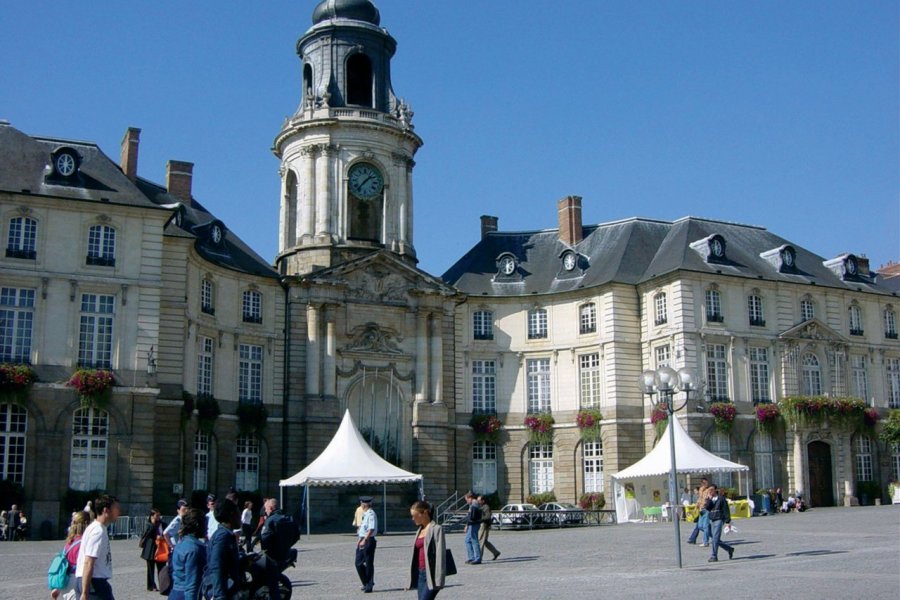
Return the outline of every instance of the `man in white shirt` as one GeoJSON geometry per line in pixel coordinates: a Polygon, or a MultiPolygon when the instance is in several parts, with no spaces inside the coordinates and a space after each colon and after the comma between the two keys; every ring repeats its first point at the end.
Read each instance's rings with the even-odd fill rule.
{"type": "Polygon", "coordinates": [[[95,519],[84,532],[79,550],[76,568],[76,592],[82,600],[88,600],[92,597],[107,600],[115,600],[109,581],[112,577],[112,559],[107,527],[119,517],[121,511],[119,503],[115,497],[104,494],[94,502],[95,519]]]}
{"type": "Polygon", "coordinates": [[[175,545],[180,541],[179,534],[181,527],[182,518],[189,511],[190,507],[185,499],[178,499],[176,506],[176,516],[164,530],[163,534],[171,549],[174,549],[175,545]]]}
{"type": "Polygon", "coordinates": [[[219,524],[214,515],[214,513],[217,503],[217,499],[215,494],[209,494],[207,497],[207,502],[208,512],[206,516],[207,518],[207,539],[211,539],[213,534],[217,531],[219,524]]]}

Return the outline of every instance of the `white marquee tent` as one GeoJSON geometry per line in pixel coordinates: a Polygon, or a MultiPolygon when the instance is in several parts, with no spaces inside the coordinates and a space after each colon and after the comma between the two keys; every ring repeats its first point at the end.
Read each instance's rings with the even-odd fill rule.
{"type": "MultiPolygon", "coordinates": [[[[385,489],[388,483],[419,482],[420,497],[423,496],[423,475],[407,472],[381,458],[367,443],[356,427],[347,409],[339,428],[328,445],[317,458],[304,469],[292,476],[279,482],[281,488],[292,486],[305,486],[305,492],[307,536],[310,530],[309,515],[309,488],[316,486],[333,486],[368,484],[382,484],[385,489]]],[[[386,525],[386,501],[383,501],[383,517],[382,526],[386,525]]]]}
{"type": "MultiPolygon", "coordinates": [[[[749,467],[732,462],[717,456],[704,449],[691,438],[683,428],[677,418],[673,418],[657,445],[642,459],[633,465],[613,475],[615,503],[618,524],[642,518],[641,506],[658,506],[668,500],[668,480],[671,469],[671,457],[668,427],[674,427],[676,463],[677,474],[713,475],[717,473],[744,472],[749,471],[749,467]],[[625,485],[633,487],[634,495],[626,498],[625,485]]],[[[677,490],[682,490],[685,486],[685,479],[678,477],[677,490]]],[[[715,479],[711,476],[711,483],[717,483],[715,479]]]]}

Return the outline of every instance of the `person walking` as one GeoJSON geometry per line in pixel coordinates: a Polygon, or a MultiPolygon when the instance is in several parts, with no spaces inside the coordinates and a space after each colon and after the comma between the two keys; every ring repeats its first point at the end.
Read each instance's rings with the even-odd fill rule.
{"type": "Polygon", "coordinates": [[[357,531],[357,541],[355,557],[355,567],[362,585],[361,590],[366,593],[372,593],[374,585],[374,557],[377,545],[377,517],[375,512],[371,507],[373,499],[371,496],[363,496],[358,499],[364,511],[362,521],[357,531]]]}
{"type": "Polygon", "coordinates": [[[723,494],[719,494],[717,486],[711,484],[709,497],[706,503],[706,509],[708,512],[712,534],[711,554],[708,562],[718,562],[718,551],[719,547],[724,548],[728,554],[729,560],[733,558],[734,548],[730,545],[721,541],[721,538],[723,525],[731,522],[731,518],[730,511],[727,499],[723,494]]]}
{"type": "Polygon", "coordinates": [[[253,519],[253,515],[252,511],[253,505],[252,501],[246,501],[241,516],[241,529],[246,553],[249,554],[252,550],[252,541],[254,530],[252,521],[253,519]]]}
{"type": "Polygon", "coordinates": [[[236,538],[232,531],[240,526],[240,516],[237,505],[227,499],[217,504],[214,513],[214,518],[217,523],[217,528],[209,538],[207,544],[207,562],[204,570],[201,587],[205,600],[228,600],[234,598],[242,580],[239,551],[236,538]]]}
{"type": "Polygon", "coordinates": [[[698,497],[696,505],[699,513],[695,526],[687,541],[688,544],[695,544],[699,533],[703,531],[704,539],[703,547],[707,546],[709,542],[709,524],[707,512],[705,506],[709,491],[709,480],[705,477],[701,479],[701,484],[699,488],[698,497]]]}
{"type": "Polygon", "coordinates": [[[19,529],[21,514],[16,504],[13,504],[8,514],[7,531],[7,535],[6,539],[9,541],[16,541],[19,529]]]}
{"type": "Polygon", "coordinates": [[[67,584],[65,588],[51,590],[51,598],[55,600],[59,597],[61,593],[66,593],[75,589],[75,575],[79,551],[82,537],[91,519],[89,513],[82,511],[75,511],[73,515],[68,531],[63,551],[64,551],[69,567],[69,576],[67,584]]]}
{"type": "Polygon", "coordinates": [[[490,531],[492,526],[492,512],[490,507],[483,495],[479,495],[478,500],[482,513],[481,525],[479,530],[478,537],[481,554],[483,557],[485,549],[489,550],[493,556],[492,560],[496,560],[501,554],[489,540],[490,531]]]}
{"type": "Polygon", "coordinates": [[[433,507],[425,501],[417,501],[411,506],[410,511],[411,516],[418,529],[414,540],[408,589],[417,589],[417,600],[433,600],[445,583],[446,571],[445,559],[446,555],[445,538],[443,528],[433,521],[433,507]]]}
{"type": "Polygon", "coordinates": [[[112,577],[112,556],[107,528],[119,518],[121,510],[120,505],[116,497],[104,493],[92,504],[96,518],[85,530],[79,550],[76,569],[76,594],[83,600],[93,600],[97,598],[104,600],[115,600],[110,581],[112,577]]]}
{"type": "Polygon", "coordinates": [[[179,532],[176,536],[180,538],[172,553],[171,565],[172,577],[172,589],[169,595],[170,600],[200,600],[200,585],[207,561],[207,547],[199,540],[204,536],[206,529],[203,514],[195,509],[189,509],[180,519],[181,526],[179,532]]]}
{"type": "Polygon", "coordinates": [[[481,549],[479,543],[478,536],[481,524],[482,514],[480,504],[471,491],[466,493],[465,498],[468,507],[467,518],[467,522],[465,528],[465,544],[467,556],[466,564],[481,564],[481,549]]]}

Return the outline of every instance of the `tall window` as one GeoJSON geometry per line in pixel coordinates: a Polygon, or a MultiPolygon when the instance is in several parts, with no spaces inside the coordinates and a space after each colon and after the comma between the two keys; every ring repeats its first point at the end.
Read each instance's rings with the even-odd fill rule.
{"type": "Polygon", "coordinates": [[[26,217],[16,217],[9,220],[8,235],[8,242],[6,250],[6,256],[11,258],[32,259],[36,259],[37,220],[26,217]]]}
{"type": "Polygon", "coordinates": [[[655,309],[655,315],[654,322],[656,326],[662,325],[667,323],[667,297],[665,292],[660,292],[654,297],[655,309]]]}
{"type": "Polygon", "coordinates": [[[258,442],[255,436],[246,434],[238,436],[236,443],[235,486],[236,490],[251,491],[259,490],[259,447],[258,442]]]}
{"type": "Polygon", "coordinates": [[[239,349],[239,401],[254,404],[262,403],[262,369],[263,347],[258,345],[240,344],[239,349]]]}
{"type": "Polygon", "coordinates": [[[581,395],[581,408],[596,408],[600,406],[601,402],[601,381],[600,358],[599,353],[579,355],[579,375],[581,395]]]}
{"type": "Polygon", "coordinates": [[[193,490],[208,490],[209,455],[210,443],[210,437],[207,433],[197,432],[194,437],[193,450],[193,490]]]}
{"type": "Polygon", "coordinates": [[[765,326],[765,323],[762,297],[756,294],[752,294],[748,296],[748,308],[749,324],[752,326],[765,326]]]}
{"type": "Polygon", "coordinates": [[[760,347],[749,347],[751,399],[754,403],[767,402],[771,402],[769,383],[769,370],[767,349],[760,347]]]}
{"type": "Polygon", "coordinates": [[[850,335],[861,336],[864,334],[862,322],[862,313],[860,308],[858,305],[854,304],[849,307],[849,323],[850,335]]]}
{"type": "Polygon", "coordinates": [[[596,332],[597,326],[596,305],[593,303],[588,303],[580,306],[579,309],[579,314],[580,334],[591,334],[596,332]]]}
{"type": "Polygon", "coordinates": [[[116,229],[105,225],[90,226],[88,240],[88,250],[86,261],[88,265],[111,266],[115,266],[116,229]]]}
{"type": "Polygon", "coordinates": [[[530,359],[526,360],[527,382],[528,406],[527,413],[551,412],[550,384],[550,362],[549,358],[542,358],[540,359],[530,359]]]}
{"type": "Polygon", "coordinates": [[[708,322],[723,322],[724,318],[721,307],[721,296],[719,291],[715,289],[708,289],[705,294],[706,300],[706,316],[708,322]]]}
{"type": "Polygon", "coordinates": [[[774,476],[774,466],[772,438],[770,434],[759,430],[754,436],[753,444],[754,458],[754,464],[755,488],[762,488],[769,489],[775,487],[774,476]]]}
{"type": "Polygon", "coordinates": [[[655,364],[657,369],[664,366],[670,366],[670,346],[667,344],[658,346],[654,349],[655,360],[655,364]]]}
{"type": "MultiPolygon", "coordinates": [[[[716,430],[709,438],[709,451],[717,456],[726,460],[731,460],[731,456],[730,439],[728,435],[716,430]]],[[[719,481],[719,486],[732,487],[732,477],[731,473],[716,474],[719,481]]]]}
{"type": "Polygon", "coordinates": [[[373,107],[373,72],[371,60],[365,54],[357,53],[349,57],[346,64],[347,105],[355,105],[367,107],[373,107]]]}
{"type": "Polygon", "coordinates": [[[248,290],[243,293],[242,306],[243,322],[262,324],[262,317],[261,306],[262,294],[254,290],[248,290]]]}
{"type": "Polygon", "coordinates": [[[477,340],[493,340],[493,312],[491,311],[482,310],[473,312],[473,337],[477,340]]]}
{"type": "Polygon", "coordinates": [[[584,489],[585,492],[603,492],[603,454],[602,441],[583,442],[583,457],[584,489]]]}
{"type": "Polygon", "coordinates": [[[477,494],[490,494],[497,491],[497,454],[496,445],[487,441],[477,441],[473,446],[473,471],[472,475],[473,479],[472,490],[477,494]]]}
{"type": "Polygon", "coordinates": [[[0,291],[0,362],[19,363],[30,363],[35,294],[35,290],[3,287],[0,291]]]}
{"type": "Polygon", "coordinates": [[[900,443],[893,443],[891,446],[892,457],[891,459],[892,477],[892,481],[900,481],[900,443]]]}
{"type": "Polygon", "coordinates": [[[729,400],[728,393],[728,383],[726,353],[726,346],[721,344],[711,344],[707,346],[707,371],[708,393],[710,401],[721,401],[726,402],[729,400]]]}
{"type": "Polygon", "coordinates": [[[887,388],[889,408],[900,408],[900,359],[896,358],[886,358],[886,366],[887,388]]]}
{"type": "Polygon", "coordinates": [[[111,368],[112,364],[113,320],[114,320],[115,297],[111,295],[91,294],[82,294],[80,324],[78,365],[96,368],[111,368]]]}
{"type": "Polygon", "coordinates": [[[212,315],[215,314],[214,289],[213,283],[204,277],[201,282],[201,312],[212,315]]]}
{"type": "Polygon", "coordinates": [[[109,428],[109,416],[106,411],[90,408],[80,408],[73,413],[73,423],[71,457],[69,472],[69,487],[75,490],[83,491],[106,488],[107,455],[109,428]]]}
{"type": "Polygon", "coordinates": [[[871,439],[860,434],[856,439],[856,469],[857,481],[873,481],[873,465],[872,448],[871,439]]]}
{"type": "Polygon", "coordinates": [[[496,412],[496,389],[495,391],[496,380],[495,361],[491,360],[472,360],[472,383],[473,413],[492,413],[496,412]]]}
{"type": "Polygon", "coordinates": [[[822,387],[820,366],[818,358],[813,353],[805,353],[801,360],[801,378],[802,376],[801,386],[802,394],[810,396],[818,396],[822,395],[822,387]]]}
{"type": "Polygon", "coordinates": [[[811,299],[807,298],[803,298],[800,303],[801,321],[806,321],[815,318],[815,312],[814,305],[811,299]]]}
{"type": "Polygon", "coordinates": [[[553,491],[554,485],[553,460],[553,446],[551,442],[546,444],[530,444],[530,457],[529,466],[530,484],[531,494],[537,494],[553,491]]]}
{"type": "Polygon", "coordinates": [[[197,394],[204,396],[213,396],[213,376],[214,354],[214,339],[200,335],[199,342],[199,348],[197,368],[197,394]]]}
{"type": "Polygon", "coordinates": [[[883,316],[884,324],[884,334],[887,339],[898,339],[895,311],[889,307],[884,310],[883,316]]]}
{"type": "Polygon", "coordinates": [[[533,309],[528,312],[528,328],[527,335],[528,339],[543,339],[548,337],[548,322],[546,309],[533,309]]]}
{"type": "Polygon", "coordinates": [[[6,479],[24,485],[27,421],[27,414],[26,410],[14,404],[0,404],[0,479],[6,479]]]}
{"type": "Polygon", "coordinates": [[[856,397],[868,402],[869,396],[867,378],[866,358],[862,355],[851,355],[850,358],[852,389],[852,394],[856,397]]]}

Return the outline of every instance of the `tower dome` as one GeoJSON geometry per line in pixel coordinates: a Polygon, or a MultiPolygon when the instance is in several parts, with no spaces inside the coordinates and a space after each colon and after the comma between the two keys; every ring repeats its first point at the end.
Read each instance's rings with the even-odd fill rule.
{"type": "Polygon", "coordinates": [[[380,24],[380,14],[376,6],[369,0],[322,0],[316,7],[313,12],[312,19],[314,25],[326,20],[333,19],[346,19],[362,21],[370,23],[376,26],[380,24]]]}

